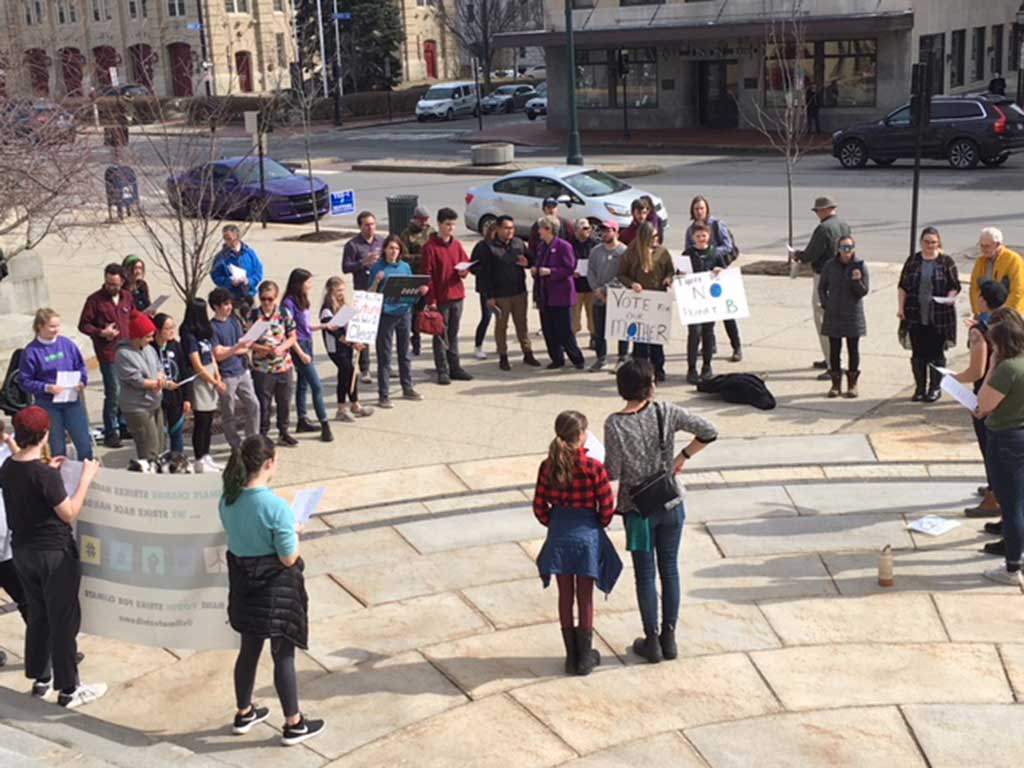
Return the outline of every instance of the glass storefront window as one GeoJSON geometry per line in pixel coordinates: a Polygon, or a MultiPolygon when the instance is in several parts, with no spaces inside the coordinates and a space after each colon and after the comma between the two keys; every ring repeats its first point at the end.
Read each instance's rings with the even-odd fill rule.
{"type": "MultiPolygon", "coordinates": [[[[581,49],[576,52],[577,70],[577,97],[579,109],[622,108],[622,79],[619,72],[620,58],[620,49],[581,49]]],[[[626,79],[626,94],[630,108],[641,109],[658,107],[657,49],[651,48],[624,49],[628,59],[628,73],[626,79]]]]}
{"type": "Polygon", "coordinates": [[[583,49],[576,52],[577,67],[576,78],[577,104],[580,109],[593,109],[606,108],[612,106],[609,84],[609,51],[602,49],[583,49]]]}
{"type": "MultiPolygon", "coordinates": [[[[629,108],[656,108],[658,104],[657,50],[653,48],[641,48],[639,49],[626,49],[629,71],[626,78],[626,96],[629,108]]],[[[621,82],[617,90],[616,103],[621,106],[621,82]]]]}
{"type": "Polygon", "coordinates": [[[799,50],[794,45],[769,47],[765,63],[765,106],[779,108],[784,107],[787,90],[803,94],[811,83],[817,85],[821,107],[873,107],[876,101],[877,59],[877,41],[859,39],[855,40],[819,41],[805,43],[799,50]]]}

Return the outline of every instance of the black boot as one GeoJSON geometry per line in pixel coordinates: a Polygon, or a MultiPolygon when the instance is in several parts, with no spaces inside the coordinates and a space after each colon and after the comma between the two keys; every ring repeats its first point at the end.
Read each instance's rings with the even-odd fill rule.
{"type": "Polygon", "coordinates": [[[297,422],[295,432],[298,433],[315,433],[319,430],[316,425],[312,424],[307,418],[300,418],[297,422]]]}
{"type": "Polygon", "coordinates": [[[678,652],[675,636],[675,628],[665,624],[659,637],[662,655],[665,660],[672,660],[677,658],[678,652]]]}
{"type": "Polygon", "coordinates": [[[333,436],[331,431],[330,426],[328,421],[322,421],[320,427],[321,425],[321,434],[320,438],[321,442],[329,443],[333,441],[333,436]]]}
{"type": "Polygon", "coordinates": [[[638,638],[634,641],[633,648],[634,653],[650,663],[659,663],[662,659],[662,651],[659,636],[655,634],[651,634],[642,638],[638,638]]]}
{"type": "Polygon", "coordinates": [[[937,401],[941,398],[941,382],[943,374],[932,365],[927,365],[928,375],[928,390],[923,399],[924,402],[933,403],[937,401]]]}
{"type": "Polygon", "coordinates": [[[509,359],[507,354],[503,354],[499,356],[499,366],[500,370],[505,371],[511,370],[509,359]]]}
{"type": "Polygon", "coordinates": [[[576,644],[576,630],[573,628],[562,628],[562,635],[566,652],[565,669],[566,674],[573,675],[577,674],[578,656],[576,644]]]}
{"type": "Polygon", "coordinates": [[[600,652],[592,648],[592,630],[588,629],[576,628],[575,633],[577,656],[577,664],[576,675],[585,676],[590,674],[594,668],[600,665],[600,652]]]}
{"type": "Polygon", "coordinates": [[[537,360],[532,351],[528,351],[524,352],[524,364],[531,367],[540,367],[542,364],[537,360]]]}
{"type": "Polygon", "coordinates": [[[927,382],[927,363],[919,358],[911,358],[911,363],[915,384],[915,390],[911,401],[916,402],[922,401],[925,397],[927,382]]]}

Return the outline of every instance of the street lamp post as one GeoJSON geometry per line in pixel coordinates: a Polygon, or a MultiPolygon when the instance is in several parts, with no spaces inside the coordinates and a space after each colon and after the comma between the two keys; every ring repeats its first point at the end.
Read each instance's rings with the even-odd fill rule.
{"type": "Polygon", "coordinates": [[[568,165],[583,165],[583,160],[578,122],[576,87],[575,51],[573,33],[572,4],[574,0],[565,0],[567,74],[569,127],[566,161],[568,165]]]}
{"type": "Polygon", "coordinates": [[[334,76],[335,80],[334,99],[334,124],[339,127],[343,125],[343,108],[342,101],[344,93],[343,88],[343,76],[341,52],[340,23],[338,8],[338,0],[333,0],[333,17],[335,48],[334,76]]]}

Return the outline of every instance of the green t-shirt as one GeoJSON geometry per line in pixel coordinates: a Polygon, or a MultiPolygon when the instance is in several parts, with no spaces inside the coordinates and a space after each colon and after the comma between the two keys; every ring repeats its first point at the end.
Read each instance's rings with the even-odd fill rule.
{"type": "Polygon", "coordinates": [[[227,533],[229,551],[239,557],[252,557],[270,555],[289,557],[298,550],[298,538],[295,528],[295,513],[287,503],[266,487],[245,489],[233,504],[226,504],[222,496],[219,507],[221,521],[227,533]]]}
{"type": "Polygon", "coordinates": [[[989,430],[996,431],[1024,428],[1024,356],[1019,356],[999,363],[989,382],[992,388],[1004,395],[1002,402],[986,419],[986,425],[989,430]]]}

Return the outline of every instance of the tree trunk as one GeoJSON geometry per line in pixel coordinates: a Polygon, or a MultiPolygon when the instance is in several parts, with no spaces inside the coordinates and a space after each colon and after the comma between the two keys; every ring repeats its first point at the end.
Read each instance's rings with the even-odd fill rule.
{"type": "Polygon", "coordinates": [[[788,213],[788,245],[793,248],[793,228],[794,220],[793,197],[793,165],[791,160],[787,155],[786,162],[786,177],[787,191],[788,213]]]}

